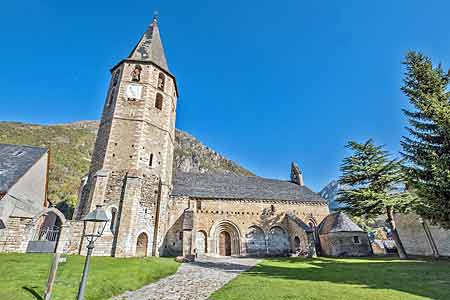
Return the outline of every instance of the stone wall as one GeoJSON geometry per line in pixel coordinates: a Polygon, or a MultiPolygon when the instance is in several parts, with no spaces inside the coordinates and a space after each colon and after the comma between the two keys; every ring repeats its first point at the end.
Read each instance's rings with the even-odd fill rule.
{"type": "MultiPolygon", "coordinates": [[[[411,255],[432,256],[433,252],[430,239],[428,238],[423,224],[419,220],[419,216],[412,213],[410,214],[397,214],[395,217],[397,227],[402,243],[404,246],[407,253],[411,255]]],[[[450,231],[442,229],[441,227],[435,225],[431,225],[428,221],[424,221],[426,226],[429,228],[430,235],[436,246],[440,256],[450,256],[450,231]]]]}
{"type": "Polygon", "coordinates": [[[324,235],[320,235],[321,254],[325,256],[343,257],[358,256],[367,256],[371,255],[371,250],[370,243],[368,239],[367,233],[363,232],[337,232],[335,233],[329,233],[324,235]],[[358,237],[360,243],[354,242],[354,237],[358,237]]]}
{"type": "Polygon", "coordinates": [[[31,230],[32,218],[14,217],[7,218],[6,229],[0,229],[0,252],[16,252],[23,253],[25,252],[30,238],[31,230]]]}
{"type": "Polygon", "coordinates": [[[237,236],[233,243],[236,249],[232,249],[236,255],[252,255],[256,256],[271,255],[286,255],[294,250],[295,237],[299,238],[301,247],[308,249],[308,242],[307,235],[304,229],[296,223],[288,221],[287,213],[292,213],[305,223],[312,219],[319,224],[329,213],[327,203],[315,203],[283,201],[245,200],[213,199],[191,199],[187,197],[171,197],[169,214],[171,218],[169,223],[170,228],[166,236],[165,243],[166,254],[180,255],[182,251],[182,233],[183,213],[185,209],[192,208],[194,212],[193,248],[206,248],[206,252],[213,255],[218,255],[218,232],[223,231],[230,231],[230,235],[237,236]]]}

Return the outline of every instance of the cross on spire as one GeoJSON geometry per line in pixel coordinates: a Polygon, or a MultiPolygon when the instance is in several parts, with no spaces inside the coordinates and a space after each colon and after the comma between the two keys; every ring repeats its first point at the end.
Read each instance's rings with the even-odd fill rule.
{"type": "Polygon", "coordinates": [[[153,13],[153,21],[155,24],[158,20],[159,16],[159,11],[157,10],[156,9],[153,13]]]}

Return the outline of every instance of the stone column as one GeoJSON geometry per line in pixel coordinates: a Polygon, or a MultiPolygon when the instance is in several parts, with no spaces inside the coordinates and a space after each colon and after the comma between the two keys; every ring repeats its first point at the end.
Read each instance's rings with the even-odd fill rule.
{"type": "Polygon", "coordinates": [[[191,208],[189,208],[184,211],[183,222],[183,256],[187,258],[191,258],[194,257],[193,248],[193,233],[192,233],[194,226],[193,227],[194,217],[194,210],[191,208]]]}
{"type": "Polygon", "coordinates": [[[316,247],[316,243],[314,235],[314,232],[307,232],[308,247],[309,249],[308,253],[308,257],[312,258],[316,258],[317,256],[316,247]]]}
{"type": "Polygon", "coordinates": [[[58,253],[63,253],[64,251],[65,245],[69,243],[71,237],[70,236],[70,227],[68,224],[64,224],[60,226],[60,232],[57,247],[55,252],[58,253]]]}

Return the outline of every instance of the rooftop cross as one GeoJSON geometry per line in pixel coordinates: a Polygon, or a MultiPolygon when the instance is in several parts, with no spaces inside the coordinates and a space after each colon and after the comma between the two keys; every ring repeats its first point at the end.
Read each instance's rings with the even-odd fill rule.
{"type": "Polygon", "coordinates": [[[155,22],[156,23],[158,19],[159,15],[159,11],[157,10],[156,9],[153,13],[153,22],[155,22]]]}

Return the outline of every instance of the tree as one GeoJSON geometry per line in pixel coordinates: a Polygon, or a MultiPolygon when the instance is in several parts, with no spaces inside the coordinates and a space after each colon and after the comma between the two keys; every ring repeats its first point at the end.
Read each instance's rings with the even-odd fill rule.
{"type": "Polygon", "coordinates": [[[410,136],[404,137],[401,143],[403,150],[402,154],[406,161],[405,168],[408,179],[408,184],[421,200],[422,205],[418,207],[417,212],[421,215],[437,223],[450,230],[450,94],[448,90],[450,79],[450,71],[445,72],[440,65],[434,67],[431,60],[422,54],[410,51],[406,56],[405,62],[406,68],[404,83],[402,90],[408,98],[413,110],[403,110],[409,121],[408,131],[410,136]]]}
{"type": "Polygon", "coordinates": [[[405,211],[410,205],[413,200],[412,196],[406,192],[403,184],[404,178],[401,162],[396,159],[392,159],[390,154],[384,150],[384,147],[375,145],[371,139],[362,144],[352,141],[349,142],[346,147],[352,150],[352,154],[343,160],[341,167],[342,174],[339,180],[339,184],[347,186],[347,188],[339,191],[337,201],[346,205],[345,211],[354,216],[363,216],[367,218],[375,217],[385,213],[389,226],[391,227],[393,238],[396,244],[400,258],[407,258],[407,256],[397,231],[393,213],[405,211]]]}

